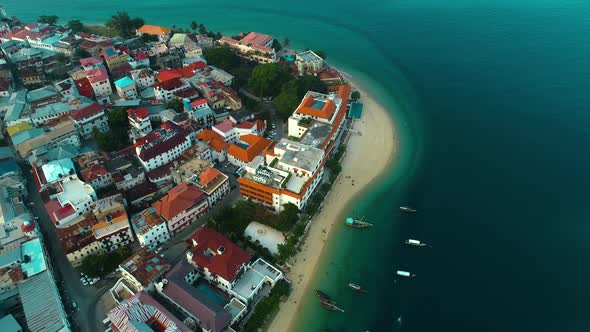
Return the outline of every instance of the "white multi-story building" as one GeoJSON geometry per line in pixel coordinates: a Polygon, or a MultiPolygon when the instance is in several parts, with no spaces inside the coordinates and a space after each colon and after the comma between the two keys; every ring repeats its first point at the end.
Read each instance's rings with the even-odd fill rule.
{"type": "Polygon", "coordinates": [[[90,71],[95,69],[104,68],[104,63],[102,58],[98,56],[94,56],[92,57],[84,58],[79,60],[82,67],[84,71],[90,71]]]}
{"type": "Polygon", "coordinates": [[[167,221],[169,230],[171,234],[177,233],[196,221],[197,218],[205,214],[208,210],[208,204],[207,197],[204,192],[191,183],[185,182],[171,189],[168,194],[152,204],[152,207],[167,221]]]}
{"type": "Polygon", "coordinates": [[[142,165],[148,172],[158,167],[171,162],[177,158],[185,151],[192,146],[191,136],[184,131],[184,130],[174,123],[169,121],[162,124],[160,128],[151,132],[144,137],[138,140],[135,144],[136,153],[142,165]]]}
{"type": "Polygon", "coordinates": [[[145,136],[151,132],[152,130],[151,122],[149,116],[149,112],[147,108],[140,108],[136,109],[131,109],[127,111],[128,115],[128,120],[130,127],[130,131],[129,135],[133,142],[137,141],[140,138],[145,136]]]}
{"type": "Polygon", "coordinates": [[[75,176],[69,176],[60,181],[56,188],[56,193],[49,193],[50,201],[45,204],[50,220],[58,227],[62,226],[75,221],[85,214],[91,211],[94,202],[97,198],[96,194],[92,186],[81,181],[75,176]]]}
{"type": "Polygon", "coordinates": [[[272,153],[267,153],[264,165],[251,163],[243,166],[246,171],[238,180],[242,195],[271,207],[277,212],[282,210],[285,204],[290,203],[296,205],[299,209],[303,209],[314,190],[321,181],[324,171],[323,165],[324,151],[320,149],[282,138],[274,147],[272,153]]]}
{"type": "Polygon", "coordinates": [[[138,93],[135,82],[130,78],[127,76],[124,77],[114,82],[119,97],[127,99],[135,99],[138,95],[138,93]]]}
{"type": "Polygon", "coordinates": [[[151,87],[155,84],[155,77],[151,69],[147,68],[142,68],[144,69],[139,69],[131,71],[131,77],[136,83],[138,90],[142,90],[146,88],[151,87]]]}
{"type": "Polygon", "coordinates": [[[109,131],[108,119],[104,111],[104,107],[95,101],[94,103],[80,109],[71,112],[71,117],[82,138],[87,139],[91,138],[94,130],[95,129],[103,133],[109,131]]]}
{"type": "Polygon", "coordinates": [[[132,217],[131,224],[141,246],[153,249],[163,243],[170,239],[170,234],[166,220],[152,207],[148,207],[136,215],[132,217]]]}
{"type": "Polygon", "coordinates": [[[91,85],[95,95],[99,101],[106,101],[110,100],[110,96],[112,93],[112,89],[109,77],[107,72],[105,68],[98,68],[86,72],[87,77],[91,85]]]}
{"type": "Polygon", "coordinates": [[[197,187],[198,187],[206,193],[209,206],[211,207],[217,203],[230,192],[230,188],[229,177],[218,170],[214,168],[209,168],[204,171],[198,176],[198,182],[196,182],[197,187]]]}
{"type": "Polygon", "coordinates": [[[295,62],[297,66],[299,75],[310,74],[315,74],[322,70],[324,64],[324,60],[314,52],[310,50],[302,52],[296,54],[296,58],[295,62]]]}
{"type": "Polygon", "coordinates": [[[171,269],[171,265],[165,260],[152,251],[142,248],[134,253],[130,258],[120,264],[121,274],[123,279],[133,286],[135,292],[143,291],[153,291],[155,282],[171,269]]]}
{"type": "Polygon", "coordinates": [[[190,86],[177,77],[173,79],[168,80],[161,82],[159,82],[154,85],[154,92],[156,99],[166,101],[168,101],[175,97],[174,94],[175,93],[182,90],[188,89],[190,86]]]}

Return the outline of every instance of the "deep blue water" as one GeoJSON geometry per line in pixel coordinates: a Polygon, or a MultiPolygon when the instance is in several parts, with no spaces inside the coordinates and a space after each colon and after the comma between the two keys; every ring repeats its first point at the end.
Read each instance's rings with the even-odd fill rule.
{"type": "Polygon", "coordinates": [[[588,309],[590,270],[588,255],[590,247],[590,214],[588,210],[590,113],[590,1],[544,0],[472,0],[324,1],[274,2],[264,1],[173,1],[165,3],[152,0],[104,6],[104,1],[89,0],[79,4],[56,0],[51,5],[38,1],[4,1],[8,12],[28,19],[53,12],[66,19],[74,17],[102,23],[112,11],[124,9],[155,24],[187,25],[193,18],[216,30],[229,33],[254,30],[290,38],[295,46],[326,50],[329,59],[367,86],[391,111],[397,123],[401,145],[400,158],[378,188],[363,197],[350,211],[378,224],[372,232],[363,233],[337,228],[315,285],[330,292],[347,311],[345,315],[323,312],[310,294],[300,316],[299,331],[316,331],[324,327],[347,331],[590,331],[588,309]],[[421,250],[400,245],[408,236],[431,243],[434,248],[421,250]],[[353,280],[365,285],[371,292],[363,297],[345,288],[346,283],[353,280]],[[396,268],[409,269],[418,275],[415,279],[393,282],[396,268]],[[415,216],[402,215],[396,207],[409,202],[420,210],[415,216]],[[394,323],[399,314],[404,318],[401,327],[394,323]]]}

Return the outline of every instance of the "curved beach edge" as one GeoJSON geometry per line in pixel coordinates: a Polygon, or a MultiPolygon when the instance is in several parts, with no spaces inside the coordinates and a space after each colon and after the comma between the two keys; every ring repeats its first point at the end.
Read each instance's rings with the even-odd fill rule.
{"type": "Polygon", "coordinates": [[[342,223],[345,211],[349,208],[351,202],[372,188],[374,184],[380,177],[385,175],[396,158],[399,147],[393,120],[383,105],[379,104],[373,96],[355,82],[350,81],[353,88],[361,93],[361,101],[363,105],[363,112],[361,120],[356,120],[353,126],[354,130],[359,131],[361,135],[352,133],[347,143],[347,150],[342,163],[342,171],[329,193],[325,199],[321,210],[312,220],[310,229],[300,252],[292,259],[293,268],[286,275],[292,282],[292,292],[288,299],[280,304],[280,310],[268,327],[267,331],[272,332],[293,331],[296,323],[296,318],[299,314],[304,296],[309,290],[309,285],[318,269],[318,264],[324,254],[324,248],[330,238],[332,228],[342,223]]]}

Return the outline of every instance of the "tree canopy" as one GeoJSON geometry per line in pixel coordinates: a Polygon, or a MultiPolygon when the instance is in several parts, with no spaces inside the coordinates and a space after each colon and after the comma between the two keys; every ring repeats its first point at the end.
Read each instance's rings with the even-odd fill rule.
{"type": "Polygon", "coordinates": [[[135,35],[135,30],[143,25],[144,25],[144,19],[137,17],[132,19],[127,12],[121,11],[112,16],[110,20],[105,23],[106,26],[113,29],[118,32],[121,36],[125,38],[129,38],[135,35]]]}
{"type": "Polygon", "coordinates": [[[75,19],[76,20],[72,20],[68,21],[67,26],[74,32],[78,32],[82,31],[84,27],[83,23],[79,20],[75,19]]]}
{"type": "Polygon", "coordinates": [[[97,130],[94,130],[93,135],[97,143],[102,150],[109,151],[115,151],[128,145],[129,145],[128,132],[128,123],[126,110],[122,108],[117,108],[108,112],[108,120],[110,131],[105,133],[103,133],[97,130]]]}
{"type": "Polygon", "coordinates": [[[320,50],[314,50],[313,52],[317,55],[321,57],[321,58],[325,60],[326,58],[326,53],[324,51],[320,50]]]}
{"type": "Polygon", "coordinates": [[[215,47],[209,48],[204,51],[204,55],[207,60],[208,64],[215,66],[227,71],[230,71],[234,68],[240,65],[240,58],[228,47],[222,46],[215,47]]]}
{"type": "Polygon", "coordinates": [[[166,103],[166,108],[169,109],[173,109],[177,112],[180,113],[184,111],[184,106],[182,101],[178,99],[173,99],[166,103]]]}
{"type": "Polygon", "coordinates": [[[192,31],[196,31],[198,29],[198,25],[196,21],[193,20],[190,25],[190,27],[192,31]]]}
{"type": "Polygon", "coordinates": [[[282,85],[280,94],[272,101],[280,117],[284,120],[288,119],[299,104],[301,100],[309,90],[322,93],[327,93],[327,88],[324,82],[321,81],[318,77],[310,75],[305,75],[302,77],[297,79],[293,79],[282,85]]]}
{"type": "Polygon", "coordinates": [[[357,101],[361,96],[359,91],[353,91],[351,94],[351,98],[353,101],[357,101]]]}
{"type": "Polygon", "coordinates": [[[272,63],[260,64],[254,67],[251,77],[248,84],[250,91],[260,97],[277,96],[281,90],[283,84],[290,80],[291,74],[288,67],[282,64],[272,63]]]}
{"type": "Polygon", "coordinates": [[[85,58],[93,56],[90,53],[84,49],[80,48],[76,48],[76,49],[74,52],[74,56],[78,57],[79,58],[85,58]]]}
{"type": "Polygon", "coordinates": [[[38,18],[38,22],[41,23],[45,23],[51,25],[55,25],[57,22],[59,18],[58,16],[54,15],[43,15],[38,18]]]}

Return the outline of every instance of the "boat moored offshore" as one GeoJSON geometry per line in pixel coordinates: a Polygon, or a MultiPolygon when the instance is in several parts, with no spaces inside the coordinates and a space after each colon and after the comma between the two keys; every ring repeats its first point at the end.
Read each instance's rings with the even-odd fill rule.
{"type": "Polygon", "coordinates": [[[355,228],[364,228],[373,226],[373,224],[363,221],[364,217],[360,219],[360,220],[349,217],[347,219],[346,217],[345,224],[348,226],[355,228]]]}
{"type": "Polygon", "coordinates": [[[367,290],[358,285],[354,283],[349,283],[348,286],[353,289],[359,292],[366,293],[367,291],[367,290]]]}
{"type": "Polygon", "coordinates": [[[415,277],[416,275],[412,273],[407,271],[397,270],[397,275],[404,277],[411,278],[415,277]]]}
{"type": "Polygon", "coordinates": [[[335,311],[344,312],[344,310],[340,308],[332,301],[328,301],[320,300],[320,304],[326,309],[330,311],[335,311]]]}
{"type": "Polygon", "coordinates": [[[328,295],[324,292],[320,290],[315,290],[315,295],[319,297],[321,301],[331,301],[331,299],[329,295],[328,295]]]}
{"type": "Polygon", "coordinates": [[[417,210],[411,207],[407,206],[400,206],[400,210],[403,212],[408,212],[413,213],[417,211],[417,210]]]}
{"type": "Polygon", "coordinates": [[[409,239],[404,242],[408,245],[409,245],[421,247],[427,246],[427,244],[426,243],[422,243],[421,241],[413,239],[409,239]]]}

